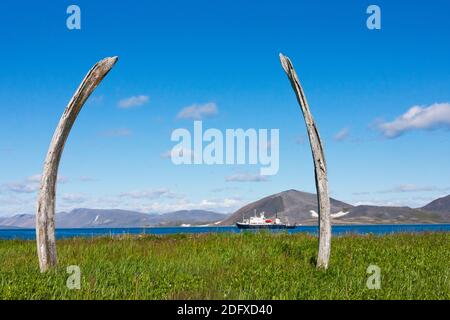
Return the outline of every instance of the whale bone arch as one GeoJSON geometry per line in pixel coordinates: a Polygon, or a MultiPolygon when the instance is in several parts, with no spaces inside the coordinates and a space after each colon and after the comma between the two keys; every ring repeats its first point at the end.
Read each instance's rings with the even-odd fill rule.
{"type": "Polygon", "coordinates": [[[42,174],[36,212],[36,238],[40,272],[44,272],[57,265],[57,257],[55,237],[55,200],[56,186],[59,164],[66,141],[72,127],[80,111],[87,100],[92,93],[116,63],[119,58],[115,56],[106,58],[96,63],[88,72],[66,107],[64,112],[57,126],[50,144],[44,165],[43,174],[42,174]]]}

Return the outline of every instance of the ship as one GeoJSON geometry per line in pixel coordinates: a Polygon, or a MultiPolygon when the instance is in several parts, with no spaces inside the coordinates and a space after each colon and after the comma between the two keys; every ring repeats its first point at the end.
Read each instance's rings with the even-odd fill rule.
{"type": "Polygon", "coordinates": [[[266,218],[264,212],[261,212],[259,216],[257,216],[255,211],[255,216],[251,217],[248,219],[243,218],[242,222],[237,222],[236,225],[239,229],[292,229],[296,227],[296,225],[292,225],[284,223],[278,218],[277,213],[275,219],[270,219],[266,218]]]}

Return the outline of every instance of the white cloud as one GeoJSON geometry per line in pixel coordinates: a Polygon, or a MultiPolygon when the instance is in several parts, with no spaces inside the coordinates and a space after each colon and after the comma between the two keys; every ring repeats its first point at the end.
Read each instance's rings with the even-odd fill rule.
{"type": "MultiPolygon", "coordinates": [[[[205,198],[198,200],[190,199],[183,195],[173,192],[166,188],[159,189],[137,190],[115,194],[93,196],[88,194],[78,193],[58,193],[56,197],[57,201],[57,205],[56,212],[67,212],[80,207],[96,209],[118,209],[136,211],[144,213],[163,213],[181,210],[191,210],[196,209],[230,213],[240,208],[244,203],[242,199],[238,197],[228,196],[221,198],[205,198]]],[[[35,198],[33,194],[21,193],[11,193],[9,194],[0,194],[0,216],[13,215],[23,213],[35,213],[35,198]]]]}
{"type": "MultiPolygon", "coordinates": [[[[164,213],[182,210],[192,210],[196,209],[203,210],[209,210],[217,212],[233,212],[241,207],[245,203],[239,198],[235,197],[231,197],[207,199],[203,199],[195,201],[169,191],[165,188],[160,190],[136,191],[122,193],[118,196],[106,196],[93,198],[83,203],[83,206],[88,208],[117,209],[136,211],[146,213],[164,213]]],[[[64,210],[69,211],[80,206],[78,204],[72,204],[68,202],[62,202],[58,204],[58,211],[64,210]]]]}
{"type": "Polygon", "coordinates": [[[263,182],[268,181],[268,177],[264,175],[247,173],[237,173],[232,175],[225,178],[226,182],[263,182]]]}
{"type": "Polygon", "coordinates": [[[387,189],[376,191],[362,191],[354,192],[353,195],[357,196],[361,196],[375,194],[380,194],[401,193],[424,192],[445,192],[450,191],[450,187],[427,186],[421,186],[414,184],[403,184],[387,189]]]}
{"type": "Polygon", "coordinates": [[[217,212],[224,212],[228,213],[233,212],[240,208],[244,204],[242,200],[238,198],[231,198],[215,199],[204,199],[197,201],[192,201],[185,198],[179,200],[174,202],[167,203],[154,201],[150,204],[145,204],[140,206],[139,210],[143,212],[154,212],[163,213],[182,210],[192,210],[196,209],[203,210],[209,210],[217,212]]]}
{"type": "Polygon", "coordinates": [[[122,197],[127,197],[135,199],[155,199],[163,197],[171,198],[175,198],[179,196],[178,195],[165,188],[160,188],[162,189],[148,190],[135,190],[127,192],[124,192],[119,195],[122,197]]]}
{"type": "Polygon", "coordinates": [[[446,188],[441,188],[434,186],[418,186],[414,184],[403,184],[390,189],[384,190],[379,191],[378,193],[395,193],[416,192],[423,192],[440,191],[444,191],[448,189],[446,188]]]}
{"type": "Polygon", "coordinates": [[[35,199],[33,195],[29,194],[11,194],[5,195],[0,195],[0,216],[8,216],[18,214],[29,213],[33,213],[35,209],[35,199]]]}
{"type": "Polygon", "coordinates": [[[342,129],[337,133],[335,134],[334,139],[334,140],[338,141],[342,141],[348,138],[349,134],[349,127],[348,129],[347,127],[342,129]]]}
{"type": "Polygon", "coordinates": [[[395,138],[409,131],[416,130],[430,130],[440,128],[450,128],[450,103],[436,103],[429,106],[413,106],[408,111],[391,122],[382,122],[378,124],[378,128],[386,138],[395,138]]]}
{"type": "Polygon", "coordinates": [[[201,104],[194,104],[190,106],[184,108],[178,113],[177,118],[178,119],[188,119],[199,120],[205,118],[214,116],[218,114],[218,109],[216,103],[210,102],[211,103],[201,104]]]}
{"type": "Polygon", "coordinates": [[[127,109],[130,108],[144,105],[144,104],[148,103],[149,99],[149,97],[145,95],[139,95],[137,96],[133,96],[120,100],[118,103],[119,108],[127,109]]]}
{"type": "Polygon", "coordinates": [[[64,202],[70,204],[79,204],[84,202],[88,199],[87,198],[84,194],[76,193],[64,193],[61,198],[64,202]]]}
{"type": "Polygon", "coordinates": [[[425,197],[420,197],[414,196],[416,197],[406,197],[402,198],[400,197],[396,198],[378,199],[375,198],[371,199],[356,199],[356,201],[349,201],[355,206],[363,205],[376,206],[382,206],[403,207],[405,206],[413,208],[419,208],[429,203],[437,198],[433,196],[425,197]]]}
{"type": "Polygon", "coordinates": [[[36,174],[34,175],[33,175],[27,178],[26,179],[27,182],[31,182],[31,183],[35,182],[39,183],[41,179],[41,174],[36,174]]]}
{"type": "Polygon", "coordinates": [[[25,182],[21,181],[23,182],[13,182],[5,184],[4,188],[11,192],[20,193],[33,193],[39,190],[39,184],[29,182],[25,182]]]}
{"type": "MultiPolygon", "coordinates": [[[[40,186],[41,175],[40,174],[37,174],[30,176],[25,179],[21,181],[16,181],[7,183],[2,186],[5,190],[16,193],[33,193],[39,190],[40,186]]],[[[58,176],[57,182],[60,183],[64,183],[68,182],[68,178],[67,178],[63,176],[58,176]]]]}
{"type": "Polygon", "coordinates": [[[363,195],[367,195],[371,194],[371,192],[365,191],[357,191],[359,192],[355,192],[351,194],[358,196],[363,195]]]}

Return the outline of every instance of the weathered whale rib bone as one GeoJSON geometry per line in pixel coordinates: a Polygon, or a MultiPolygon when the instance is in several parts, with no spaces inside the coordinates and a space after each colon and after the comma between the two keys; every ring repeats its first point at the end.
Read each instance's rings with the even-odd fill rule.
{"type": "Polygon", "coordinates": [[[295,93],[303,114],[305,120],[313,157],[315,172],[316,187],[319,207],[318,209],[319,221],[319,248],[317,262],[317,268],[322,269],[327,269],[329,263],[331,240],[330,202],[329,195],[327,174],[326,163],[322,144],[317,127],[313,118],[303,90],[295,70],[289,58],[280,53],[280,59],[282,66],[288,77],[295,93]]]}
{"type": "Polygon", "coordinates": [[[56,246],[55,239],[55,200],[56,184],[59,164],[66,140],[75,121],[77,116],[88,98],[95,89],[112,68],[117,61],[119,57],[108,57],[98,62],[92,67],[83,80],[67,106],[54,133],[46,158],[43,171],[38,199],[36,217],[36,239],[40,270],[44,272],[57,264],[56,246]]]}

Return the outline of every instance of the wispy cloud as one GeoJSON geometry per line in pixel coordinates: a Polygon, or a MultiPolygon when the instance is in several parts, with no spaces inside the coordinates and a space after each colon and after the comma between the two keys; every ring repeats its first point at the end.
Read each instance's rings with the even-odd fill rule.
{"type": "MultiPolygon", "coordinates": [[[[2,188],[8,191],[16,193],[33,193],[39,190],[40,185],[41,175],[40,174],[36,174],[31,176],[30,176],[23,180],[10,182],[3,185],[2,188]]],[[[63,176],[59,176],[57,180],[58,183],[64,183],[68,182],[68,178],[67,178],[63,176]]]]}
{"type": "Polygon", "coordinates": [[[349,135],[349,128],[346,127],[342,129],[337,133],[335,134],[334,139],[336,141],[343,141],[347,139],[349,135]]]}
{"type": "Polygon", "coordinates": [[[117,129],[107,130],[100,133],[101,136],[106,137],[127,137],[132,135],[132,131],[126,128],[121,128],[117,129]]]}
{"type": "Polygon", "coordinates": [[[379,194],[403,193],[424,192],[446,192],[450,191],[450,187],[427,186],[421,186],[414,184],[402,184],[397,186],[387,189],[375,191],[364,191],[354,192],[353,195],[358,196],[364,195],[379,194]]]}
{"type": "Polygon", "coordinates": [[[172,159],[172,155],[174,157],[184,157],[182,156],[190,157],[191,160],[193,160],[195,152],[191,149],[181,148],[177,147],[167,151],[160,154],[160,157],[164,159],[172,159]]]}
{"type": "Polygon", "coordinates": [[[386,138],[396,138],[409,131],[416,130],[431,130],[439,128],[450,128],[450,103],[436,103],[429,106],[412,106],[407,112],[390,122],[381,121],[377,126],[378,128],[386,138]]]}
{"type": "Polygon", "coordinates": [[[371,194],[371,192],[365,191],[357,191],[359,192],[354,192],[351,194],[358,196],[363,195],[367,195],[371,194]]]}
{"type": "MultiPolygon", "coordinates": [[[[209,210],[217,212],[232,212],[236,210],[244,204],[242,199],[238,197],[230,197],[206,199],[196,200],[190,199],[183,195],[171,191],[165,188],[150,190],[139,190],[123,193],[118,196],[112,196],[93,198],[88,201],[83,203],[84,207],[89,207],[113,209],[120,209],[136,211],[148,213],[163,213],[181,210],[191,210],[196,209],[205,210],[209,210]]],[[[69,210],[77,207],[67,202],[62,204],[65,210],[69,210]]]]}
{"type": "MultiPolygon", "coordinates": [[[[158,188],[160,189],[136,190],[114,194],[97,196],[89,194],[77,193],[62,193],[57,195],[57,212],[68,211],[78,208],[117,209],[136,211],[147,213],[162,213],[180,210],[191,210],[195,209],[208,210],[219,212],[233,212],[246,203],[241,197],[230,196],[207,198],[202,198],[198,200],[189,198],[185,195],[174,192],[167,188],[158,188]]],[[[0,194],[0,216],[17,214],[22,213],[32,213],[34,210],[34,198],[31,194],[21,193],[0,194]]]]}
{"type": "Polygon", "coordinates": [[[209,191],[213,193],[218,193],[225,192],[236,191],[240,189],[236,187],[220,187],[218,188],[214,188],[209,191]]]}
{"type": "Polygon", "coordinates": [[[104,96],[102,95],[98,95],[100,96],[92,96],[89,98],[87,103],[92,104],[90,105],[95,105],[99,104],[97,105],[103,104],[104,100],[104,96]]]}
{"type": "Polygon", "coordinates": [[[87,199],[86,195],[79,193],[65,193],[61,197],[63,201],[69,204],[79,204],[85,202],[87,199]]]}
{"type": "Polygon", "coordinates": [[[216,103],[212,102],[204,104],[194,104],[190,106],[184,108],[178,113],[177,118],[178,119],[187,119],[200,120],[204,118],[212,117],[218,114],[218,109],[216,103]]]}
{"type": "Polygon", "coordinates": [[[225,180],[228,182],[263,182],[268,181],[268,177],[264,175],[247,173],[237,173],[226,177],[225,180]]]}
{"type": "Polygon", "coordinates": [[[139,95],[137,96],[133,96],[120,100],[118,103],[119,108],[121,108],[126,109],[144,105],[144,104],[148,103],[149,99],[149,96],[143,95],[139,95]]]}
{"type": "Polygon", "coordinates": [[[20,181],[22,182],[13,182],[5,184],[4,187],[7,190],[11,192],[20,193],[33,193],[39,190],[39,184],[28,182],[20,181]]]}
{"type": "Polygon", "coordinates": [[[96,181],[96,179],[92,177],[86,176],[80,176],[79,179],[80,181],[85,182],[91,182],[96,181]]]}
{"type": "Polygon", "coordinates": [[[181,196],[165,188],[160,188],[162,189],[146,190],[135,190],[127,192],[124,192],[119,195],[122,197],[127,197],[135,199],[155,199],[164,197],[171,198],[175,198],[181,196]]]}
{"type": "Polygon", "coordinates": [[[26,213],[31,213],[34,211],[35,201],[34,196],[27,194],[8,194],[2,195],[0,192],[0,217],[26,213]]]}
{"type": "Polygon", "coordinates": [[[217,212],[226,212],[228,213],[233,212],[240,208],[244,203],[241,199],[232,197],[226,197],[228,198],[212,199],[204,199],[197,201],[193,201],[189,199],[185,198],[177,200],[178,201],[168,203],[155,201],[149,204],[145,204],[139,208],[144,212],[155,212],[162,213],[175,211],[182,210],[191,210],[195,209],[204,210],[209,210],[217,212]]]}
{"type": "Polygon", "coordinates": [[[409,195],[405,194],[401,196],[396,196],[385,198],[386,197],[380,198],[375,197],[364,199],[359,198],[349,202],[356,206],[361,205],[389,206],[400,207],[407,206],[413,208],[419,208],[442,196],[445,196],[445,194],[435,195],[432,194],[420,196],[418,195],[409,195]]]}
{"type": "Polygon", "coordinates": [[[395,193],[416,192],[425,192],[440,191],[444,191],[450,189],[448,188],[442,188],[435,186],[420,186],[413,184],[403,184],[390,189],[383,190],[376,192],[379,193],[395,193]]]}

